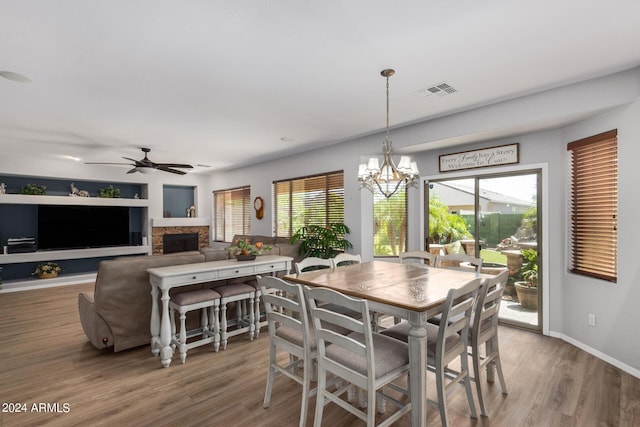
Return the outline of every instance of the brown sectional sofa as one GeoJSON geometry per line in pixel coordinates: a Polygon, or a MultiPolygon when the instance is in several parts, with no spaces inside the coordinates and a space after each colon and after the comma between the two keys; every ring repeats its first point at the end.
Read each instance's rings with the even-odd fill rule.
{"type": "MultiPolygon", "coordinates": [[[[148,345],[150,341],[151,289],[147,269],[151,268],[219,260],[229,258],[228,252],[222,248],[204,248],[197,252],[185,252],[165,255],[121,257],[111,260],[100,261],[94,291],[80,293],[78,297],[78,307],[82,327],[91,344],[100,349],[112,347],[116,352],[143,345],[148,345]]],[[[253,242],[261,241],[266,245],[273,246],[268,254],[290,256],[297,262],[302,258],[298,253],[298,245],[290,245],[287,238],[277,238],[265,236],[235,236],[234,241],[238,238],[246,238],[253,242]]],[[[217,281],[206,284],[200,284],[173,289],[171,294],[197,288],[217,286],[227,281],[217,281]]],[[[188,324],[195,328],[198,323],[198,313],[189,313],[193,316],[188,317],[188,324]]],[[[252,282],[253,277],[231,279],[237,282],[252,282]]]]}

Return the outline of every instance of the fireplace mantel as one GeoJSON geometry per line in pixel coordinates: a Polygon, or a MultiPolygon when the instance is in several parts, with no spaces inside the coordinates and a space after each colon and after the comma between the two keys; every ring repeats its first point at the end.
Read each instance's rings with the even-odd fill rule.
{"type": "Polygon", "coordinates": [[[152,218],[151,223],[152,227],[173,227],[206,226],[211,226],[211,218],[186,218],[152,218]]]}

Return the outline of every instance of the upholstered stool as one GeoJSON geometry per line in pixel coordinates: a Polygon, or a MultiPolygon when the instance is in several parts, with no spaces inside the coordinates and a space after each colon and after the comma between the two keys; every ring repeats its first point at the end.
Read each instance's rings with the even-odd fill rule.
{"type": "Polygon", "coordinates": [[[228,338],[242,333],[249,332],[250,340],[253,340],[255,331],[255,318],[254,303],[256,294],[256,290],[254,287],[244,283],[236,283],[214,287],[215,291],[219,293],[221,297],[220,302],[220,331],[221,335],[222,349],[226,349],[228,338]],[[237,302],[237,313],[235,325],[236,329],[228,331],[229,323],[227,308],[227,304],[231,302],[237,302]],[[249,306],[246,310],[246,303],[248,300],[249,306]]]}
{"type": "Polygon", "coordinates": [[[182,364],[186,361],[187,350],[213,342],[214,351],[219,351],[220,339],[219,308],[221,299],[221,295],[216,291],[209,289],[200,289],[176,294],[172,296],[169,302],[169,306],[171,310],[172,328],[172,346],[178,347],[182,364]],[[191,331],[187,331],[186,326],[186,313],[194,310],[201,310],[201,317],[200,328],[191,331]],[[180,316],[180,327],[179,336],[176,335],[175,314],[176,310],[180,316]],[[201,334],[201,339],[189,342],[187,340],[201,334]],[[206,309],[210,309],[209,315],[206,309]]]}

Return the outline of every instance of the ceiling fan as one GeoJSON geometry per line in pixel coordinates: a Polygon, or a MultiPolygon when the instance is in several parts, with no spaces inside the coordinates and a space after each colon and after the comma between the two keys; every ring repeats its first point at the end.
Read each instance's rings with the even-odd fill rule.
{"type": "Polygon", "coordinates": [[[159,170],[176,174],[183,175],[187,173],[173,168],[182,168],[191,169],[194,167],[188,164],[168,163],[156,163],[150,160],[147,155],[151,150],[148,148],[140,148],[144,153],[144,159],[138,160],[126,157],[122,158],[130,161],[134,163],[114,163],[92,162],[86,162],[85,164],[115,165],[130,165],[135,167],[126,173],[133,173],[138,172],[145,173],[149,173],[155,170],[159,170]]]}

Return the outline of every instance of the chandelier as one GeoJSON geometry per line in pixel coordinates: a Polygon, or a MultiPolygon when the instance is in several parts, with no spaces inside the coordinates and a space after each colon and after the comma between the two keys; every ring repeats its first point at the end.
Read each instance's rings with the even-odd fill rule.
{"type": "Polygon", "coordinates": [[[396,166],[392,157],[392,142],[389,135],[389,78],[396,72],[392,69],[385,69],[381,71],[381,75],[386,78],[386,135],[383,145],[383,158],[382,165],[380,166],[378,157],[371,157],[367,163],[359,164],[358,179],[362,185],[373,191],[375,184],[380,191],[386,198],[390,198],[399,189],[405,186],[409,186],[415,183],[419,177],[419,173],[416,162],[412,161],[411,156],[401,156],[399,164],[396,166]]]}

